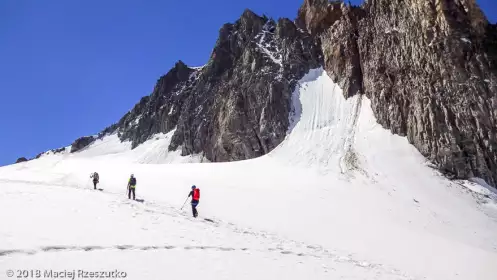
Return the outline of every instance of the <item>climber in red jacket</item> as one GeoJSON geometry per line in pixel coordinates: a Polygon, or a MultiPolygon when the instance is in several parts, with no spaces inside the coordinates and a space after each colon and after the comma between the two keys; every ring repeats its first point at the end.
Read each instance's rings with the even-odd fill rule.
{"type": "Polygon", "coordinates": [[[188,197],[192,196],[191,204],[192,206],[193,217],[195,217],[195,219],[198,215],[198,212],[196,208],[199,203],[200,194],[200,190],[194,185],[192,187],[192,191],[190,192],[188,197]]]}

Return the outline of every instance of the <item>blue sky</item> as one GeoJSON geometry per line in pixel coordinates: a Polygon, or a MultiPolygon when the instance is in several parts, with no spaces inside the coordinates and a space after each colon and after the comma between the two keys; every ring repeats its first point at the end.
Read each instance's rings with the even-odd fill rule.
{"type": "MultiPolygon", "coordinates": [[[[142,96],[150,94],[157,79],[166,72],[180,59],[192,66],[205,64],[217,38],[219,28],[225,23],[235,21],[246,8],[274,18],[283,17],[295,18],[297,11],[303,0],[256,0],[244,1],[222,0],[159,1],[115,0],[86,0],[82,1],[52,0],[0,0],[0,119],[0,165],[10,164],[23,155],[30,158],[43,151],[67,145],[80,136],[94,134],[116,121],[134,105],[142,96]]],[[[492,22],[497,21],[497,0],[478,0],[492,22]]],[[[351,3],[363,2],[356,0],[351,3]]]]}

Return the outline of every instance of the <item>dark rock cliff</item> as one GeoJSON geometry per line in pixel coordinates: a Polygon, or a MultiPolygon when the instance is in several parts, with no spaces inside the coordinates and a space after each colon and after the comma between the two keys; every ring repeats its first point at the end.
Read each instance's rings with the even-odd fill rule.
{"type": "Polygon", "coordinates": [[[368,0],[360,7],[353,7],[338,3],[329,3],[325,0],[306,0],[299,12],[298,22],[310,32],[320,37],[325,59],[325,67],[330,76],[343,87],[346,95],[364,94],[372,100],[373,110],[380,124],[405,137],[425,156],[438,165],[440,169],[458,178],[481,177],[492,185],[497,186],[497,82],[496,69],[497,35],[495,26],[489,24],[474,0],[368,0]]]}

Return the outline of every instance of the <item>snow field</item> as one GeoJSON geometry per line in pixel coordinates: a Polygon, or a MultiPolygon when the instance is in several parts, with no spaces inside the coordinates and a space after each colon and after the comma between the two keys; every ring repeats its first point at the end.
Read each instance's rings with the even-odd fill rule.
{"type": "Polygon", "coordinates": [[[99,140],[80,153],[42,156],[39,160],[0,168],[0,220],[9,226],[0,228],[0,269],[27,264],[67,269],[80,265],[90,268],[128,268],[134,279],[163,279],[164,266],[173,278],[197,278],[198,273],[208,279],[276,279],[494,279],[497,274],[497,211],[494,194],[479,181],[471,182],[449,181],[438,174],[406,139],[392,134],[377,123],[367,97],[344,98],[341,90],[322,69],[313,69],[302,79],[294,94],[294,112],[290,117],[291,126],[286,140],[268,155],[252,160],[229,163],[198,163],[204,160],[200,156],[181,157],[179,152],[167,151],[172,134],[158,135],[133,150],[114,135],[99,140]],[[189,205],[179,211],[193,183],[201,189],[200,219],[191,219],[189,205]],[[125,196],[127,180],[132,172],[137,178],[137,197],[144,202],[131,202],[125,196]],[[89,174],[99,171],[102,192],[91,190],[89,174]],[[188,273],[192,260],[199,264],[194,273],[188,273]],[[53,261],[59,257],[65,261],[55,265],[53,261]],[[127,264],[133,261],[137,264],[131,268],[127,264]]]}

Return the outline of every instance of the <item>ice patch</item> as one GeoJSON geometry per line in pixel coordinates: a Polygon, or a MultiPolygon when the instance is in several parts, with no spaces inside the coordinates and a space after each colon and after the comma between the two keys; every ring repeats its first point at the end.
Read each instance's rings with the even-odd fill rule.
{"type": "Polygon", "coordinates": [[[349,152],[351,139],[349,135],[353,138],[355,124],[357,117],[357,109],[360,102],[359,96],[355,96],[346,100],[343,96],[342,90],[328,77],[323,69],[319,68],[311,71],[301,79],[292,96],[292,110],[289,117],[290,126],[289,133],[282,144],[272,151],[268,156],[280,159],[292,165],[303,165],[320,169],[321,171],[328,172],[334,170],[338,171],[344,165],[340,163],[349,152]]]}

